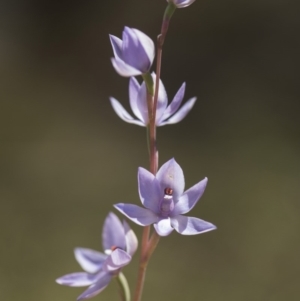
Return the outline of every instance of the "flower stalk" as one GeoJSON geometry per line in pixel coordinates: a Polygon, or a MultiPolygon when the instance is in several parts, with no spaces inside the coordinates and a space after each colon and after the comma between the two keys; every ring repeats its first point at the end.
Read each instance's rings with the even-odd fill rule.
{"type": "Polygon", "coordinates": [[[121,301],[130,301],[131,299],[129,286],[126,278],[122,272],[120,272],[118,276],[117,275],[116,280],[119,286],[120,290],[119,289],[120,293],[121,301]]]}

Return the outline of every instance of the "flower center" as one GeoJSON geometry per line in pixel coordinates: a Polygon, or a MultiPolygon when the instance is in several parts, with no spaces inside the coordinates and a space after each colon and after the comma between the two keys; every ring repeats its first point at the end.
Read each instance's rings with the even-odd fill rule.
{"type": "Polygon", "coordinates": [[[171,188],[167,187],[164,191],[165,194],[163,198],[160,202],[159,208],[160,210],[161,216],[166,217],[168,217],[170,212],[174,209],[174,204],[172,194],[173,196],[173,191],[171,188]]]}

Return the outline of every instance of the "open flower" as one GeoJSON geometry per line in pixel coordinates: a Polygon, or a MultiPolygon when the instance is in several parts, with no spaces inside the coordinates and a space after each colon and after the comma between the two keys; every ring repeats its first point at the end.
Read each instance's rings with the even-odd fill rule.
{"type": "MultiPolygon", "coordinates": [[[[190,99],[178,110],[182,102],[184,96],[186,83],[183,83],[174,97],[171,103],[168,106],[168,97],[164,85],[160,79],[156,115],[156,126],[161,126],[180,122],[188,113],[192,108],[196,100],[196,96],[190,99]]],[[[149,121],[148,115],[147,96],[147,89],[144,81],[140,86],[135,77],[131,77],[129,84],[129,95],[130,105],[133,112],[137,119],[133,118],[115,98],[111,97],[110,100],[113,108],[118,116],[126,122],[142,126],[147,126],[149,121]]],[[[155,84],[156,75],[152,72],[152,77],[155,84]]]]}
{"type": "Polygon", "coordinates": [[[74,251],[76,259],[85,272],[79,272],[65,275],[57,279],[56,282],[62,285],[74,287],[89,286],[89,288],[80,295],[76,300],[80,300],[90,298],[100,293],[109,283],[114,276],[118,275],[122,267],[128,264],[131,260],[131,256],[135,253],[138,244],[137,239],[134,233],[126,222],[121,223],[117,216],[113,213],[109,213],[105,220],[102,235],[102,243],[105,254],[97,251],[85,248],[76,248],[74,251]]]}
{"type": "Polygon", "coordinates": [[[133,28],[125,27],[123,31],[122,40],[116,37],[117,36],[110,35],[110,39],[115,57],[111,59],[113,66],[118,73],[122,76],[126,77],[140,75],[144,73],[148,72],[152,64],[155,54],[155,47],[153,41],[146,35],[142,32],[138,30],[133,28]]]}
{"type": "Polygon", "coordinates": [[[169,3],[173,3],[176,7],[181,8],[187,7],[188,6],[192,4],[195,0],[167,0],[169,3]]]}
{"type": "Polygon", "coordinates": [[[183,172],[181,168],[173,158],[167,162],[163,164],[155,176],[145,169],[140,167],[138,171],[138,184],[139,194],[142,204],[147,208],[143,208],[133,204],[127,204],[121,203],[114,205],[120,212],[137,224],[143,226],[154,224],[155,229],[160,236],[165,236],[170,234],[175,229],[179,234],[188,235],[199,234],[216,229],[214,225],[203,220],[193,217],[189,217],[181,215],[190,211],[196,204],[204,192],[207,182],[207,177],[184,192],[184,186],[185,184],[183,172]]]}

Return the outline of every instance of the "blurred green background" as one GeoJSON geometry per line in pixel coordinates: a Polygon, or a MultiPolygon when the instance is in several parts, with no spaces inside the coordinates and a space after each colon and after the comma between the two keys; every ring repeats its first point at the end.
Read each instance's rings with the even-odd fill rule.
{"type": "MultiPolygon", "coordinates": [[[[184,170],[187,188],[207,176],[210,182],[203,197],[190,214],[215,223],[219,230],[188,238],[174,233],[162,240],[150,263],[143,300],[269,301],[300,300],[299,180],[300,176],[299,32],[300,28],[299,0],[197,0],[190,8],[177,10],[172,20],[163,55],[162,78],[171,99],[183,81],[187,82],[186,99],[196,95],[198,99],[194,108],[184,121],[176,125],[158,128],[158,142],[161,164],[173,156],[184,170]]],[[[112,110],[108,98],[113,95],[128,109],[128,79],[119,77],[112,68],[110,61],[112,54],[108,33],[120,36],[124,25],[140,29],[154,39],[158,33],[166,0],[1,1],[0,20],[1,99],[0,122],[0,189],[1,209],[0,288],[1,300],[29,300],[33,301],[74,300],[84,289],[62,287],[53,282],[57,276],[81,270],[73,256],[73,247],[80,246],[101,250],[101,231],[105,216],[116,202],[139,202],[136,177],[138,166],[148,167],[145,132],[143,128],[122,122],[112,110]]],[[[93,300],[118,300],[115,282],[93,300]]],[[[131,285],[135,286],[138,256],[124,271],[131,285]]],[[[139,237],[142,229],[131,224],[139,237]]]]}

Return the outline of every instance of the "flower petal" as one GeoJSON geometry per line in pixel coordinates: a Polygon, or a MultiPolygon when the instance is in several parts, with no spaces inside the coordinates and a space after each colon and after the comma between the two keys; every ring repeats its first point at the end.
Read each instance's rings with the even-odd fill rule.
{"type": "Polygon", "coordinates": [[[85,248],[75,248],[74,252],[76,260],[77,260],[80,265],[83,269],[84,270],[89,273],[95,273],[101,268],[102,264],[106,258],[108,256],[102,253],[91,249],[85,248]]]}
{"type": "Polygon", "coordinates": [[[138,170],[138,184],[139,194],[142,204],[147,208],[156,213],[159,213],[159,204],[160,200],[163,196],[162,192],[160,188],[160,184],[152,173],[145,169],[140,167],[138,170]]]}
{"type": "Polygon", "coordinates": [[[124,227],[119,219],[114,213],[110,212],[106,218],[104,224],[102,234],[103,249],[106,251],[107,250],[112,250],[113,247],[117,247],[123,249],[121,250],[125,250],[126,246],[124,227]]]}
{"type": "Polygon", "coordinates": [[[169,2],[173,2],[176,6],[178,8],[183,8],[188,6],[192,4],[195,0],[166,0],[169,2]]]}
{"type": "Polygon", "coordinates": [[[110,101],[113,108],[115,112],[123,121],[141,126],[144,126],[143,122],[142,122],[139,120],[134,119],[115,98],[111,97],[110,96],[110,101]]]}
{"type": "Polygon", "coordinates": [[[77,299],[78,301],[81,300],[90,298],[95,296],[105,289],[107,285],[108,285],[112,278],[112,275],[109,273],[103,271],[102,270],[101,275],[97,276],[99,277],[97,282],[91,286],[80,295],[77,299]]]}
{"type": "Polygon", "coordinates": [[[119,75],[126,77],[130,77],[140,75],[142,74],[142,72],[127,64],[122,60],[117,58],[111,58],[111,61],[114,68],[119,75]]]}
{"type": "Polygon", "coordinates": [[[216,226],[210,223],[200,219],[194,217],[190,217],[179,215],[171,218],[171,224],[175,229],[177,232],[183,235],[192,235],[204,233],[212,230],[216,229],[216,226]]]}
{"type": "MultiPolygon", "coordinates": [[[[159,87],[157,103],[156,116],[156,124],[158,124],[158,121],[161,120],[162,117],[167,107],[168,103],[168,99],[166,91],[163,83],[160,78],[159,83],[159,87]]],[[[154,72],[151,74],[153,79],[154,85],[154,90],[156,86],[156,75],[154,72]]]]}
{"type": "Polygon", "coordinates": [[[96,282],[98,278],[97,279],[97,274],[91,274],[83,272],[79,272],[77,273],[73,273],[65,275],[57,279],[56,280],[57,283],[63,285],[74,287],[77,287],[88,286],[96,282]]]}
{"type": "Polygon", "coordinates": [[[173,116],[166,121],[160,123],[160,127],[161,126],[169,124],[174,124],[179,122],[187,115],[194,105],[195,102],[197,98],[195,97],[186,102],[173,116]]]}
{"type": "MultiPolygon", "coordinates": [[[[122,53],[124,62],[129,65],[138,70],[142,73],[146,73],[149,69],[151,65],[152,61],[151,62],[145,48],[149,47],[149,39],[153,43],[150,38],[140,31],[136,29],[125,27],[123,31],[122,39],[123,43],[122,46],[122,53]],[[144,40],[140,40],[140,36],[142,36],[144,40]],[[143,42],[146,42],[144,46],[143,42]]],[[[154,50],[154,44],[153,47],[154,50]]]]}
{"type": "Polygon", "coordinates": [[[181,168],[174,158],[164,163],[158,171],[156,177],[160,183],[160,185],[163,192],[166,188],[172,188],[173,190],[173,199],[175,203],[179,200],[178,199],[182,194],[184,190],[184,185],[185,185],[183,172],[181,168]]]}
{"type": "Polygon", "coordinates": [[[128,264],[131,260],[131,256],[128,253],[121,249],[115,249],[107,258],[103,264],[103,271],[110,272],[117,270],[128,264]]]}
{"type": "MultiPolygon", "coordinates": [[[[151,65],[154,59],[155,55],[155,46],[151,38],[139,30],[132,28],[132,31],[135,32],[135,33],[144,49],[150,62],[150,65],[151,65]]],[[[150,66],[148,67],[150,68],[150,66]]]]}
{"type": "Polygon", "coordinates": [[[136,29],[125,27],[123,32],[122,41],[123,41],[122,48],[122,53],[124,62],[129,65],[138,70],[142,73],[146,73],[151,66],[154,56],[154,44],[152,40],[146,35],[140,31],[136,29]]]}
{"type": "Polygon", "coordinates": [[[142,208],[138,206],[133,204],[129,204],[119,203],[120,204],[115,204],[114,207],[131,220],[137,224],[142,226],[146,226],[156,222],[158,218],[157,215],[150,210],[148,209],[142,208]]]}
{"type": "Polygon", "coordinates": [[[131,77],[129,83],[129,95],[130,105],[133,112],[137,118],[143,121],[143,118],[140,112],[137,104],[138,100],[138,94],[140,87],[140,86],[137,80],[133,77],[131,77]]]}
{"type": "Polygon", "coordinates": [[[154,224],[154,227],[157,233],[161,236],[166,236],[170,234],[174,229],[171,225],[170,218],[165,218],[167,219],[161,219],[158,223],[154,224]]]}
{"type": "Polygon", "coordinates": [[[130,255],[132,256],[136,251],[138,246],[138,240],[133,230],[129,227],[128,223],[124,220],[123,221],[123,225],[125,234],[126,244],[126,252],[130,255]]]}
{"type": "Polygon", "coordinates": [[[205,190],[207,183],[208,179],[206,178],[201,181],[186,191],[184,193],[179,199],[175,206],[171,216],[175,216],[180,214],[184,214],[190,211],[196,204],[203,194],[205,190]]]}
{"type": "Polygon", "coordinates": [[[161,121],[162,121],[169,118],[169,117],[175,113],[181,104],[185,93],[185,89],[186,85],[184,82],[177,92],[172,101],[169,105],[164,112],[162,118],[161,116],[161,121]]]}
{"type": "Polygon", "coordinates": [[[111,43],[113,49],[114,55],[116,59],[123,60],[122,57],[122,40],[115,36],[111,35],[109,35],[111,43]]]}

